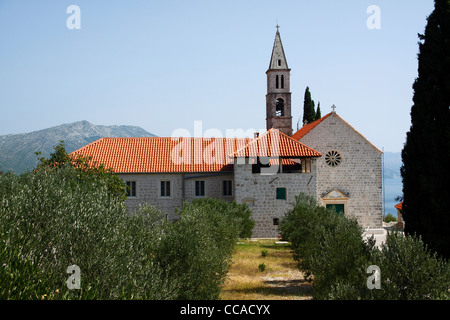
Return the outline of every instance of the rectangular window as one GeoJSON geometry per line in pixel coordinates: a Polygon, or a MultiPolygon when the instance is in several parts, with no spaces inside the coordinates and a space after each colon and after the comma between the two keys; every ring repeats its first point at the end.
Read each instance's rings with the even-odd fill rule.
{"type": "Polygon", "coordinates": [[[200,197],[205,195],[205,181],[195,181],[195,196],[200,197]]]}
{"type": "Polygon", "coordinates": [[[126,181],[127,189],[127,197],[136,197],[136,182],[134,181],[126,181]]]}
{"type": "Polygon", "coordinates": [[[281,75],[281,88],[284,89],[284,75],[281,75]]]}
{"type": "Polygon", "coordinates": [[[276,75],[276,87],[278,90],[279,86],[279,77],[280,76],[276,75]]]}
{"type": "Polygon", "coordinates": [[[164,180],[166,181],[161,181],[161,185],[160,192],[161,197],[170,197],[171,193],[170,186],[170,181],[168,181],[164,180]]]}
{"type": "Polygon", "coordinates": [[[232,196],[232,181],[230,180],[224,180],[223,183],[223,196],[232,196]]]}
{"type": "Polygon", "coordinates": [[[286,188],[276,188],[276,199],[286,200],[286,188]]]}
{"type": "Polygon", "coordinates": [[[339,215],[344,215],[345,211],[345,207],[344,204],[326,204],[326,208],[330,210],[334,211],[339,215]]]}

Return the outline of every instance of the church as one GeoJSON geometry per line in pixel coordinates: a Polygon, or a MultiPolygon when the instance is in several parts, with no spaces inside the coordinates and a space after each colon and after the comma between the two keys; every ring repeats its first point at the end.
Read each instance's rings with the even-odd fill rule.
{"type": "Polygon", "coordinates": [[[283,216],[292,206],[297,195],[301,192],[311,195],[322,205],[328,208],[334,208],[337,213],[353,218],[369,233],[382,229],[382,152],[336,113],[334,105],[333,111],[313,122],[306,124],[295,133],[292,128],[290,73],[278,26],[267,72],[266,117],[266,131],[247,138],[150,137],[146,138],[101,138],[73,152],[73,155],[82,155],[111,168],[130,187],[125,204],[130,211],[137,209],[141,203],[150,203],[163,211],[168,219],[177,219],[176,211],[184,202],[199,198],[208,197],[248,204],[252,212],[252,218],[255,222],[253,238],[275,238],[279,235],[278,225],[283,216]]]}

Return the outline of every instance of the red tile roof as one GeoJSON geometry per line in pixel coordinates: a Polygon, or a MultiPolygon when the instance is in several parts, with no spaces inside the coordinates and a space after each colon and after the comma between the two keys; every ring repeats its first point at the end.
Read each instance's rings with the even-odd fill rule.
{"type": "Polygon", "coordinates": [[[112,169],[117,173],[150,173],[201,172],[231,172],[236,152],[241,156],[254,156],[258,155],[267,156],[276,156],[275,152],[278,148],[280,157],[293,158],[322,156],[318,152],[283,134],[279,133],[279,148],[274,145],[276,133],[270,130],[256,139],[242,138],[182,138],[160,137],[132,138],[101,138],[73,152],[72,155],[81,155],[85,157],[92,157],[92,161],[112,169]],[[269,142],[273,145],[267,144],[269,153],[263,153],[263,142],[269,142]],[[246,153],[245,149],[251,151],[246,153]]]}
{"type": "Polygon", "coordinates": [[[106,168],[111,168],[117,173],[167,172],[197,172],[230,171],[232,170],[233,159],[226,156],[236,150],[236,145],[245,144],[245,139],[236,139],[214,138],[208,139],[198,138],[145,137],[147,138],[102,138],[77,150],[72,153],[74,156],[79,154],[87,157],[92,156],[92,160],[98,163],[104,164],[106,168]]]}
{"type": "Polygon", "coordinates": [[[246,145],[238,150],[234,154],[235,157],[252,157],[254,158],[258,156],[289,158],[314,157],[319,157],[322,155],[315,150],[288,136],[276,129],[271,128],[257,138],[252,140],[246,145]]]}
{"type": "Polygon", "coordinates": [[[330,113],[323,117],[311,123],[305,125],[300,129],[292,135],[292,138],[296,140],[298,140],[302,138],[303,137],[315,127],[324,120],[332,114],[330,113]]]}

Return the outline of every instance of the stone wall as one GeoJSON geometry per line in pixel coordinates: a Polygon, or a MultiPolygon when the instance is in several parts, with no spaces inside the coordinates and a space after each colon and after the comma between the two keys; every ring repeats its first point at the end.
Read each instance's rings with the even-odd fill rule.
{"type": "Polygon", "coordinates": [[[295,198],[301,191],[310,195],[315,195],[316,183],[316,160],[312,160],[311,173],[278,173],[270,175],[264,175],[257,173],[252,173],[252,164],[234,164],[234,179],[235,199],[237,203],[247,203],[252,211],[252,218],[255,222],[255,226],[253,232],[253,237],[258,238],[273,238],[277,237],[279,233],[277,225],[274,225],[274,219],[281,219],[288,210],[292,208],[295,202],[295,198]],[[286,200],[276,199],[277,188],[286,188],[286,200]]]}
{"type": "Polygon", "coordinates": [[[189,202],[196,198],[195,193],[195,181],[200,180],[205,181],[205,197],[215,198],[230,201],[234,201],[234,189],[232,196],[223,196],[222,187],[222,180],[233,180],[233,172],[225,174],[197,173],[189,173],[185,174],[177,173],[171,173],[121,174],[117,175],[124,181],[136,181],[136,197],[129,197],[125,202],[126,207],[131,211],[136,210],[141,203],[148,203],[153,205],[161,210],[168,215],[169,219],[176,219],[175,211],[181,206],[184,200],[189,202]],[[162,180],[170,181],[171,188],[170,197],[161,197],[161,193],[160,189],[162,180]],[[184,199],[183,196],[183,181],[184,183],[184,199]]]}
{"type": "Polygon", "coordinates": [[[317,199],[322,205],[326,204],[322,197],[335,188],[349,196],[345,204],[346,216],[355,217],[363,228],[382,228],[382,152],[373,145],[352,127],[336,114],[333,113],[325,119],[302,138],[299,141],[322,153],[322,157],[317,160],[317,199]],[[325,161],[326,153],[331,150],[339,151],[343,161],[336,167],[329,166],[325,161]]]}

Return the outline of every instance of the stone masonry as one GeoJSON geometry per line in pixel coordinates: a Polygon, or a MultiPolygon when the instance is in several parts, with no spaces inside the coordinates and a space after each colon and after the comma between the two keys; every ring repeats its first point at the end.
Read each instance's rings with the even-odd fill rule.
{"type": "Polygon", "coordinates": [[[322,157],[317,160],[317,172],[316,197],[320,204],[327,205],[322,197],[335,188],[349,197],[345,204],[345,215],[349,217],[355,217],[363,228],[382,228],[382,152],[373,145],[357,131],[334,112],[303,137],[299,141],[322,153],[322,157]],[[326,153],[332,150],[338,151],[342,158],[342,162],[333,168],[325,162],[326,153]]]}
{"type": "Polygon", "coordinates": [[[224,174],[210,173],[155,173],[133,174],[118,174],[123,181],[136,181],[136,197],[127,197],[125,204],[129,211],[134,211],[143,203],[148,203],[158,208],[167,215],[170,220],[176,219],[176,209],[180,207],[184,201],[189,202],[196,198],[202,198],[195,196],[195,181],[205,181],[205,197],[220,199],[227,201],[234,201],[234,196],[224,196],[222,191],[223,181],[228,180],[234,181],[233,172],[224,174]],[[170,197],[161,197],[161,181],[170,181],[170,197]]]}
{"type": "Polygon", "coordinates": [[[252,173],[252,164],[234,164],[234,173],[235,199],[237,203],[247,203],[252,211],[252,218],[255,222],[255,226],[253,232],[253,237],[258,238],[275,238],[279,235],[278,225],[274,225],[274,219],[282,219],[286,212],[292,208],[295,202],[295,198],[301,191],[314,197],[316,188],[316,159],[311,159],[311,173],[280,173],[265,175],[257,173],[252,173]],[[286,188],[286,199],[276,199],[276,188],[286,188]]]}

